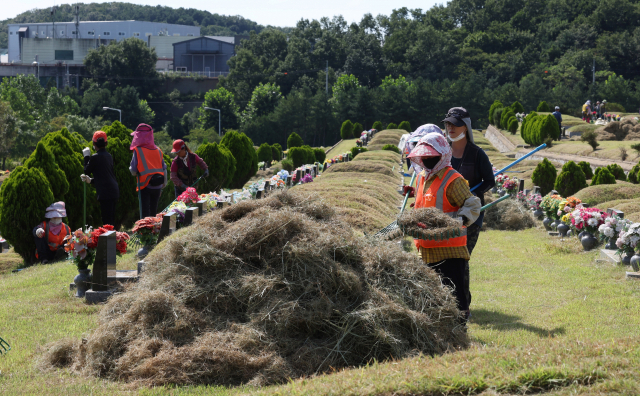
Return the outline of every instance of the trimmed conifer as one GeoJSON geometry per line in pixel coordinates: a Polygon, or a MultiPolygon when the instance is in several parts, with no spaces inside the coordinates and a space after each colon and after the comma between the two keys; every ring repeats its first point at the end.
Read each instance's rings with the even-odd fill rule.
{"type": "MultiPolygon", "coordinates": [[[[583,161],[582,161],[577,164],[581,169],[585,175],[585,176],[587,180],[591,180],[594,176],[593,171],[589,162],[583,161]]],[[[640,170],[640,163],[639,165],[638,164],[640,170]]]]}
{"type": "Polygon", "coordinates": [[[549,106],[546,101],[541,101],[538,106],[537,108],[537,112],[549,112],[551,111],[549,106]]]}
{"type": "MultiPolygon", "coordinates": [[[[216,143],[206,143],[199,146],[196,154],[202,158],[208,166],[209,172],[209,176],[201,179],[197,187],[200,193],[204,193],[213,192],[229,186],[233,180],[237,165],[236,160],[230,150],[223,145],[216,143]]],[[[199,178],[205,172],[198,168],[197,174],[199,178]]]]}
{"type": "Polygon", "coordinates": [[[349,139],[353,138],[353,123],[349,120],[347,120],[343,122],[343,123],[340,130],[340,135],[342,139],[349,139]]]}
{"type": "Polygon", "coordinates": [[[353,137],[356,138],[360,138],[361,134],[364,129],[363,125],[360,123],[357,122],[353,124],[353,137]]]}
{"type": "Polygon", "coordinates": [[[270,147],[272,152],[272,160],[277,161],[281,161],[281,158],[282,160],[281,154],[277,147],[275,145],[271,145],[270,147]]]}
{"type": "Polygon", "coordinates": [[[508,129],[508,121],[511,117],[515,117],[515,113],[509,108],[505,108],[505,110],[501,113],[500,126],[503,129],[508,129]]]}
{"type": "Polygon", "coordinates": [[[36,149],[26,161],[25,160],[24,166],[28,168],[39,168],[47,178],[55,200],[58,201],[64,201],[65,195],[69,189],[69,184],[64,173],[58,165],[53,154],[42,142],[38,142],[36,149]]]}
{"type": "Polygon", "coordinates": [[[517,131],[519,123],[518,122],[517,118],[514,116],[510,118],[508,122],[508,131],[513,134],[515,134],[517,131]]]}
{"type": "Polygon", "coordinates": [[[233,130],[229,130],[225,134],[221,142],[221,144],[227,147],[231,152],[236,161],[236,170],[230,187],[237,188],[242,188],[247,181],[256,174],[258,167],[257,168],[258,158],[251,139],[244,134],[233,130]]]}
{"type": "Polygon", "coordinates": [[[544,158],[536,167],[531,177],[534,185],[539,186],[541,190],[541,193],[543,196],[549,193],[554,187],[557,175],[557,170],[551,163],[548,159],[544,158]]]}
{"type": "Polygon", "coordinates": [[[625,181],[627,180],[627,177],[624,171],[621,167],[620,165],[613,163],[615,164],[611,164],[607,165],[607,167],[616,180],[625,181]]]}
{"type": "Polygon", "coordinates": [[[597,185],[610,184],[616,184],[616,180],[614,176],[607,167],[597,167],[594,173],[594,176],[592,180],[591,186],[597,185]]]}
{"type": "Polygon", "coordinates": [[[398,127],[398,129],[401,129],[406,131],[410,133],[412,132],[412,129],[410,123],[407,121],[402,121],[398,127]]]}
{"type": "Polygon", "coordinates": [[[566,197],[574,195],[575,193],[588,186],[586,182],[586,177],[580,166],[578,166],[574,161],[569,161],[564,164],[560,173],[555,180],[554,188],[561,196],[566,197]]]}
{"type": "Polygon", "coordinates": [[[313,149],[316,162],[323,164],[326,158],[326,154],[324,150],[320,148],[315,148],[313,149]]]}
{"type": "Polygon", "coordinates": [[[504,106],[499,100],[495,100],[491,106],[490,107],[489,112],[489,116],[488,118],[490,123],[492,123],[494,118],[494,113],[497,108],[503,108],[504,106]]]}
{"type": "Polygon", "coordinates": [[[628,181],[634,184],[636,184],[640,183],[639,175],[640,169],[640,162],[637,164],[633,166],[628,175],[628,181]]]}
{"type": "Polygon", "coordinates": [[[495,127],[500,128],[501,126],[501,116],[504,111],[506,111],[506,108],[502,107],[501,108],[497,108],[495,109],[493,114],[493,118],[492,122],[495,127]]]}
{"type": "Polygon", "coordinates": [[[516,101],[509,107],[516,113],[524,113],[524,109],[521,103],[517,101],[516,101]]]}
{"type": "Polygon", "coordinates": [[[292,132],[289,136],[287,140],[287,148],[290,149],[294,147],[300,147],[304,144],[303,140],[296,132],[292,132]]]}
{"type": "Polygon", "coordinates": [[[266,143],[262,143],[257,151],[258,161],[261,162],[265,162],[268,168],[270,165],[271,160],[272,162],[272,152],[271,147],[268,143],[264,142],[266,143]]]}
{"type": "Polygon", "coordinates": [[[389,123],[386,128],[387,129],[389,130],[394,129],[398,129],[398,125],[394,123],[389,123]]]}
{"type": "Polygon", "coordinates": [[[381,131],[383,128],[382,122],[380,121],[375,121],[373,124],[372,129],[375,129],[377,131],[381,131]]]}

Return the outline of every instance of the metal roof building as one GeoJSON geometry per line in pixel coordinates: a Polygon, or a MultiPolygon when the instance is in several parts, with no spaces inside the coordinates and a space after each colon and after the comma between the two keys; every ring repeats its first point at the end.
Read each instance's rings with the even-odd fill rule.
{"type": "MultiPolygon", "coordinates": [[[[131,37],[136,37],[146,41],[148,36],[200,37],[200,27],[163,23],[139,21],[81,21],[76,24],[75,22],[36,23],[8,24],[8,63],[31,63],[35,59],[29,59],[25,53],[25,59],[21,59],[23,39],[86,39],[119,40],[131,37]]],[[[40,62],[46,62],[69,61],[66,59],[55,59],[57,53],[53,52],[54,59],[45,59],[40,55],[40,62]]],[[[70,57],[69,53],[59,52],[60,57],[70,57]]],[[[50,47],[57,47],[57,44],[50,47]]]]}
{"type": "Polygon", "coordinates": [[[202,74],[203,76],[212,77],[228,74],[229,68],[227,62],[231,57],[235,55],[235,44],[226,40],[222,40],[210,37],[200,37],[173,44],[173,58],[174,66],[173,70],[177,72],[202,74]]]}

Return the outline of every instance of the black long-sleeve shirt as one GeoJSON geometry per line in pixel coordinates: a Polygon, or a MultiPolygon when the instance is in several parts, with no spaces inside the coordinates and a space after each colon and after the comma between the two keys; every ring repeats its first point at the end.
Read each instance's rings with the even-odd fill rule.
{"type": "Polygon", "coordinates": [[[104,148],[98,150],[97,153],[90,156],[85,157],[84,173],[87,175],[93,174],[93,178],[91,184],[95,186],[98,200],[117,200],[119,197],[119,188],[115,177],[114,168],[114,162],[112,157],[104,148]]]}
{"type": "MultiPolygon", "coordinates": [[[[492,165],[486,153],[480,148],[477,154],[475,164],[476,164],[475,169],[476,176],[481,176],[482,181],[479,187],[472,191],[473,194],[479,197],[483,197],[485,193],[495,186],[495,179],[492,165]]],[[[462,158],[452,157],[451,164],[454,169],[459,170],[462,164],[462,158]]],[[[484,211],[482,211],[475,223],[482,227],[484,215],[484,211]]],[[[463,175],[466,179],[471,179],[470,175],[463,175]]],[[[475,185],[468,186],[472,189],[475,185]]]]}

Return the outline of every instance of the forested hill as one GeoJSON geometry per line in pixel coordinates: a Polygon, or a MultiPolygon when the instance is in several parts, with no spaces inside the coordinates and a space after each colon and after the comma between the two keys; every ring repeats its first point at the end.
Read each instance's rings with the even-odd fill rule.
{"type": "MultiPolygon", "coordinates": [[[[162,6],[147,6],[128,3],[112,2],[104,3],[80,4],[80,21],[133,20],[200,26],[202,35],[245,35],[252,31],[260,32],[264,27],[255,22],[239,16],[227,16],[194,9],[174,8],[162,6]]],[[[51,22],[50,8],[34,9],[20,14],[14,18],[6,20],[0,22],[0,48],[7,48],[7,25],[11,23],[26,23],[51,22]]],[[[75,20],[71,3],[57,6],[56,21],[67,22],[75,20]]]]}

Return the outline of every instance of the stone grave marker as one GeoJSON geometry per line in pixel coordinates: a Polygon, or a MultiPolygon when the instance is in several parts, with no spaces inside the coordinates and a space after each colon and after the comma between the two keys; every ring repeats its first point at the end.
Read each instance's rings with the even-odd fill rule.
{"type": "Polygon", "coordinates": [[[192,224],[199,215],[199,209],[196,207],[189,207],[185,212],[185,218],[183,224],[184,226],[188,226],[192,224]]]}
{"type": "Polygon", "coordinates": [[[0,253],[4,253],[4,252],[9,250],[9,244],[6,240],[2,240],[0,243],[0,253]]]}
{"type": "Polygon", "coordinates": [[[292,187],[292,179],[293,181],[292,175],[288,175],[286,182],[286,186],[288,187],[292,187]]]}
{"type": "Polygon", "coordinates": [[[302,179],[304,175],[303,172],[303,170],[299,169],[297,169],[296,172],[296,181],[299,183],[302,179]]]}
{"type": "Polygon", "coordinates": [[[558,192],[555,190],[551,190],[550,195],[558,195],[558,192]]]}
{"type": "Polygon", "coordinates": [[[607,211],[607,212],[610,216],[615,215],[621,218],[622,220],[624,217],[624,212],[621,211],[617,209],[612,208],[608,208],[607,211]]]}
{"type": "Polygon", "coordinates": [[[534,186],[533,191],[534,194],[540,194],[540,187],[538,186],[534,186]]]}
{"type": "Polygon", "coordinates": [[[311,175],[311,170],[310,168],[306,168],[305,171],[305,175],[311,175]]]}
{"type": "Polygon", "coordinates": [[[111,275],[114,279],[116,276],[116,231],[110,231],[99,236],[96,250],[96,254],[92,270],[91,290],[87,290],[85,295],[87,302],[93,303],[104,302],[111,294],[108,290],[108,279],[111,275]]]}
{"type": "Polygon", "coordinates": [[[524,189],[524,193],[526,197],[527,196],[530,194],[531,190],[529,189],[524,189]]]}
{"type": "Polygon", "coordinates": [[[223,209],[231,205],[231,203],[226,201],[218,201],[216,205],[216,208],[219,209],[223,209]]]}
{"type": "Polygon", "coordinates": [[[169,212],[163,216],[161,228],[158,237],[157,243],[159,243],[167,236],[172,234],[176,229],[176,214],[173,212],[169,212]]]}
{"type": "Polygon", "coordinates": [[[197,202],[197,206],[199,210],[199,212],[201,216],[205,214],[208,210],[208,205],[207,201],[202,201],[202,200],[197,202]]]}
{"type": "Polygon", "coordinates": [[[524,190],[524,188],[525,180],[521,179],[520,181],[519,179],[519,183],[518,192],[523,192],[524,190]]]}
{"type": "Polygon", "coordinates": [[[263,190],[268,190],[270,185],[270,181],[268,180],[266,181],[265,181],[263,186],[263,190]]]}
{"type": "Polygon", "coordinates": [[[256,199],[262,199],[264,197],[263,192],[265,191],[261,190],[257,190],[256,195],[256,199]]]}

